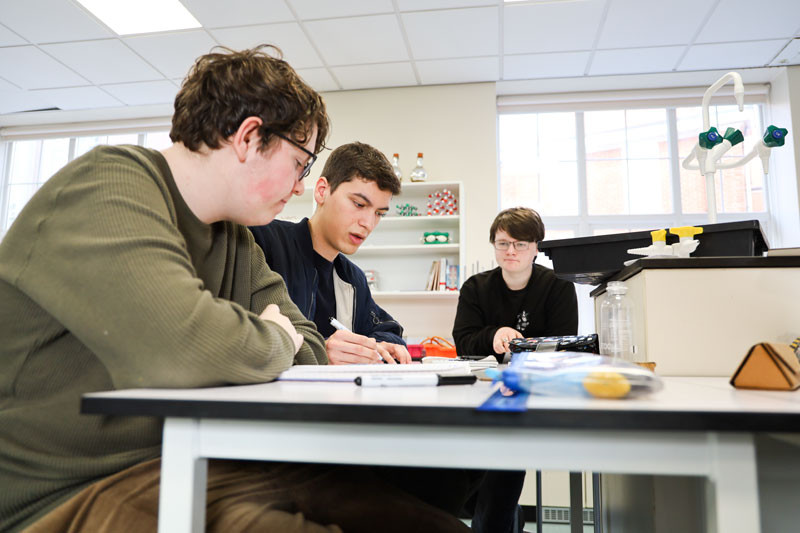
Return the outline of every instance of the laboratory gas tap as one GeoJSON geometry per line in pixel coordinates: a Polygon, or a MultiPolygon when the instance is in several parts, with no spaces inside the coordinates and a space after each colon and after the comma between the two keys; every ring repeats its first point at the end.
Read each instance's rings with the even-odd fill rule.
{"type": "Polygon", "coordinates": [[[709,107],[711,97],[728,81],[734,81],[734,96],[741,112],[743,108],[744,90],[741,76],[735,72],[729,72],[720,78],[705,91],[702,102],[703,130],[698,137],[698,141],[682,163],[683,168],[691,170],[699,170],[706,178],[707,207],[709,223],[715,223],[717,218],[714,178],[717,170],[732,168],[744,165],[757,155],[760,157],[765,176],[768,172],[770,151],[774,146],[783,146],[788,130],[771,125],[747,155],[728,162],[720,161],[725,153],[744,140],[742,132],[733,128],[728,128],[722,136],[715,127],[710,126],[709,107]],[[697,165],[691,164],[696,159],[697,165]]]}

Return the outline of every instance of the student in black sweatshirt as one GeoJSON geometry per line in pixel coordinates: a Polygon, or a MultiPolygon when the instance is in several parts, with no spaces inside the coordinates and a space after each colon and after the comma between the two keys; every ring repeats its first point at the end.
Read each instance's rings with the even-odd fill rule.
{"type": "MultiPolygon", "coordinates": [[[[505,210],[498,214],[490,228],[490,241],[494,247],[498,268],[471,276],[461,288],[453,332],[457,353],[473,355],[494,354],[501,362],[510,341],[515,338],[577,334],[578,324],[577,298],[573,283],[556,278],[552,270],[534,263],[538,250],[537,244],[544,239],[544,226],[538,213],[529,208],[518,207],[505,210]]],[[[525,472],[505,471],[488,471],[475,497],[472,528],[475,533],[493,532],[502,533],[522,531],[524,521],[518,502],[525,476],[525,472]]]]}

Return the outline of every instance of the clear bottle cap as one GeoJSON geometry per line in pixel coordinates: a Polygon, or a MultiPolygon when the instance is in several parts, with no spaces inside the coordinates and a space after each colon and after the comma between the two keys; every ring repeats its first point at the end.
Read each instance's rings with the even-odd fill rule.
{"type": "Polygon", "coordinates": [[[627,292],[628,288],[624,282],[620,281],[612,281],[608,283],[606,288],[608,292],[616,294],[623,294],[627,292]]]}

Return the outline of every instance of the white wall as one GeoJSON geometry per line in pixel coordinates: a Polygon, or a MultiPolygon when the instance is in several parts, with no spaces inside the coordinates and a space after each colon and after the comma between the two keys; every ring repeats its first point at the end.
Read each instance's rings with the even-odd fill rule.
{"type": "MultiPolygon", "coordinates": [[[[333,148],[348,142],[359,141],[375,146],[389,156],[393,153],[400,153],[400,164],[405,183],[415,163],[417,152],[424,152],[424,164],[430,181],[463,181],[465,191],[461,206],[465,214],[466,256],[467,266],[479,260],[485,269],[494,255],[488,242],[488,229],[497,212],[497,204],[496,96],[494,83],[470,84],[348,91],[323,94],[332,121],[332,132],[328,144],[333,148]]],[[[320,172],[326,157],[323,153],[315,166],[315,177],[320,172]]]]}
{"type": "Polygon", "coordinates": [[[771,214],[770,233],[769,237],[771,247],[800,247],[800,204],[798,200],[798,188],[800,188],[800,178],[797,171],[797,164],[800,160],[800,66],[786,67],[772,80],[767,117],[768,123],[789,129],[789,135],[785,146],[772,151],[770,163],[770,174],[768,183],[771,214]]]}

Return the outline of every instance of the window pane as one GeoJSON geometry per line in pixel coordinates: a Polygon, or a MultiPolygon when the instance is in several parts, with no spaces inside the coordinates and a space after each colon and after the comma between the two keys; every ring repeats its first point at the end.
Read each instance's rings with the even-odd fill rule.
{"type": "Polygon", "coordinates": [[[629,177],[629,213],[634,214],[666,214],[672,212],[672,197],[669,161],[665,159],[647,159],[637,160],[633,159],[628,161],[629,177]]]}
{"type": "Polygon", "coordinates": [[[620,110],[612,111],[593,111],[584,113],[586,154],[587,159],[616,159],[626,157],[625,143],[625,111],[620,110]]]}
{"type": "Polygon", "coordinates": [[[5,229],[9,228],[27,202],[31,198],[38,188],[37,184],[12,184],[8,186],[8,198],[6,220],[4,226],[5,229]]]}
{"type": "Polygon", "coordinates": [[[543,216],[548,215],[576,215],[578,211],[578,175],[577,162],[551,162],[540,172],[540,202],[535,205],[524,204],[535,209],[543,216]]]}
{"type": "Polygon", "coordinates": [[[626,119],[626,131],[628,158],[669,158],[668,141],[668,133],[666,109],[642,109],[640,110],[629,110],[625,111],[626,119]]]}
{"type": "Polygon", "coordinates": [[[119,145],[123,144],[138,145],[138,134],[128,134],[114,135],[108,136],[107,140],[107,144],[112,145],[119,145]]]}
{"type": "Polygon", "coordinates": [[[501,179],[500,188],[500,201],[501,209],[520,205],[534,208],[543,215],[574,215],[578,213],[578,190],[575,129],[575,113],[543,113],[533,114],[499,115],[499,146],[501,179]]]}
{"type": "Polygon", "coordinates": [[[41,165],[39,173],[39,182],[43,183],[67,163],[69,159],[69,138],[62,139],[52,139],[44,140],[42,145],[41,160],[41,165]]]}
{"type": "Polygon", "coordinates": [[[169,132],[163,131],[165,132],[153,132],[145,134],[144,146],[150,148],[154,149],[159,150],[167,148],[171,146],[172,142],[169,137],[169,132]]]}
{"type": "Polygon", "coordinates": [[[586,161],[588,211],[590,215],[617,214],[628,214],[628,203],[626,186],[627,180],[627,162],[623,160],[612,160],[608,161],[586,161]]]}
{"type": "Polygon", "coordinates": [[[76,158],[86,153],[96,146],[102,144],[106,144],[108,137],[106,136],[91,136],[89,137],[82,137],[76,138],[75,157],[76,158]]]}
{"type": "Polygon", "coordinates": [[[29,141],[17,141],[13,143],[11,153],[9,184],[19,183],[37,183],[37,172],[42,141],[36,140],[29,141]]]}

